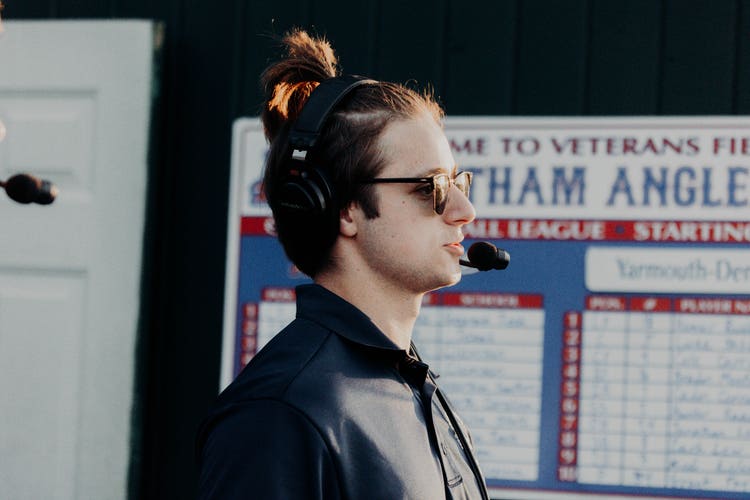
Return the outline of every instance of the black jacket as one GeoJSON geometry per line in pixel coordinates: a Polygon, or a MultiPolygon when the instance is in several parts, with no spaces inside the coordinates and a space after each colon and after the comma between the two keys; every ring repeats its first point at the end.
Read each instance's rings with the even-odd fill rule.
{"type": "Polygon", "coordinates": [[[427,366],[394,345],[360,310],[317,284],[297,287],[297,318],[262,349],[237,378],[220,396],[216,407],[200,428],[197,447],[201,471],[199,498],[232,499],[403,499],[428,500],[444,498],[487,499],[484,483],[468,443],[467,432],[436,386],[427,366]]]}

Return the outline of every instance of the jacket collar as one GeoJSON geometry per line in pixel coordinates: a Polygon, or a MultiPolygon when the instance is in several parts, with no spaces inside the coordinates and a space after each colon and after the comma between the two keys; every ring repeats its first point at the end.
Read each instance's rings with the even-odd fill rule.
{"type": "MultiPolygon", "coordinates": [[[[362,346],[378,351],[393,362],[398,370],[410,383],[420,386],[425,382],[429,366],[419,360],[415,351],[413,356],[393,343],[372,321],[367,315],[346,300],[327,289],[317,284],[300,285],[296,289],[297,317],[317,323],[353,343],[362,346]]],[[[415,350],[412,343],[411,351],[415,350]]]]}
{"type": "Polygon", "coordinates": [[[392,352],[407,353],[394,343],[373,323],[369,317],[352,304],[329,290],[317,284],[309,284],[296,287],[297,307],[297,317],[306,319],[317,323],[331,330],[350,341],[368,347],[392,352]]]}

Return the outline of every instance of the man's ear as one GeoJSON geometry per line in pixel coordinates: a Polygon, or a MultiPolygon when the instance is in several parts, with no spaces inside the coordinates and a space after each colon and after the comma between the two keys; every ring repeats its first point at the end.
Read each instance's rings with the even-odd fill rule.
{"type": "Polygon", "coordinates": [[[355,237],[358,231],[357,221],[358,217],[356,212],[362,212],[356,203],[352,202],[347,208],[341,210],[340,215],[340,234],[346,237],[355,237]]]}

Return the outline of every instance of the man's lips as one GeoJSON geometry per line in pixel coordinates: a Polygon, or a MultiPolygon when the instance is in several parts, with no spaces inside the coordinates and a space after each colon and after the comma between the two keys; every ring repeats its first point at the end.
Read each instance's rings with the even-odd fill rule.
{"type": "Polygon", "coordinates": [[[444,245],[450,252],[458,256],[459,257],[463,255],[465,251],[463,246],[458,242],[455,242],[444,245]]]}

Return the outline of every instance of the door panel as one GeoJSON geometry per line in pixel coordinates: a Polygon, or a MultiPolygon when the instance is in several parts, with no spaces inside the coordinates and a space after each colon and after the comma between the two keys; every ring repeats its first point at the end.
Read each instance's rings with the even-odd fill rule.
{"type": "Polygon", "coordinates": [[[58,498],[67,490],[63,497],[73,498],[71,479],[75,475],[77,443],[79,437],[77,400],[80,381],[80,353],[83,340],[83,314],[86,291],[85,275],[81,273],[46,272],[35,270],[0,270],[0,365],[2,372],[0,379],[0,392],[3,396],[3,410],[0,414],[0,444],[2,451],[0,482],[4,498],[58,498]],[[35,481],[28,481],[29,471],[38,471],[41,463],[46,473],[36,475],[35,481]]]}
{"type": "Polygon", "coordinates": [[[125,498],[129,457],[131,415],[143,240],[153,41],[151,22],[70,21],[62,22],[7,22],[0,42],[0,119],[8,130],[0,148],[0,179],[24,171],[52,181],[60,190],[57,200],[50,206],[19,205],[0,195],[0,446],[0,498],[102,499],[125,498]]]}

